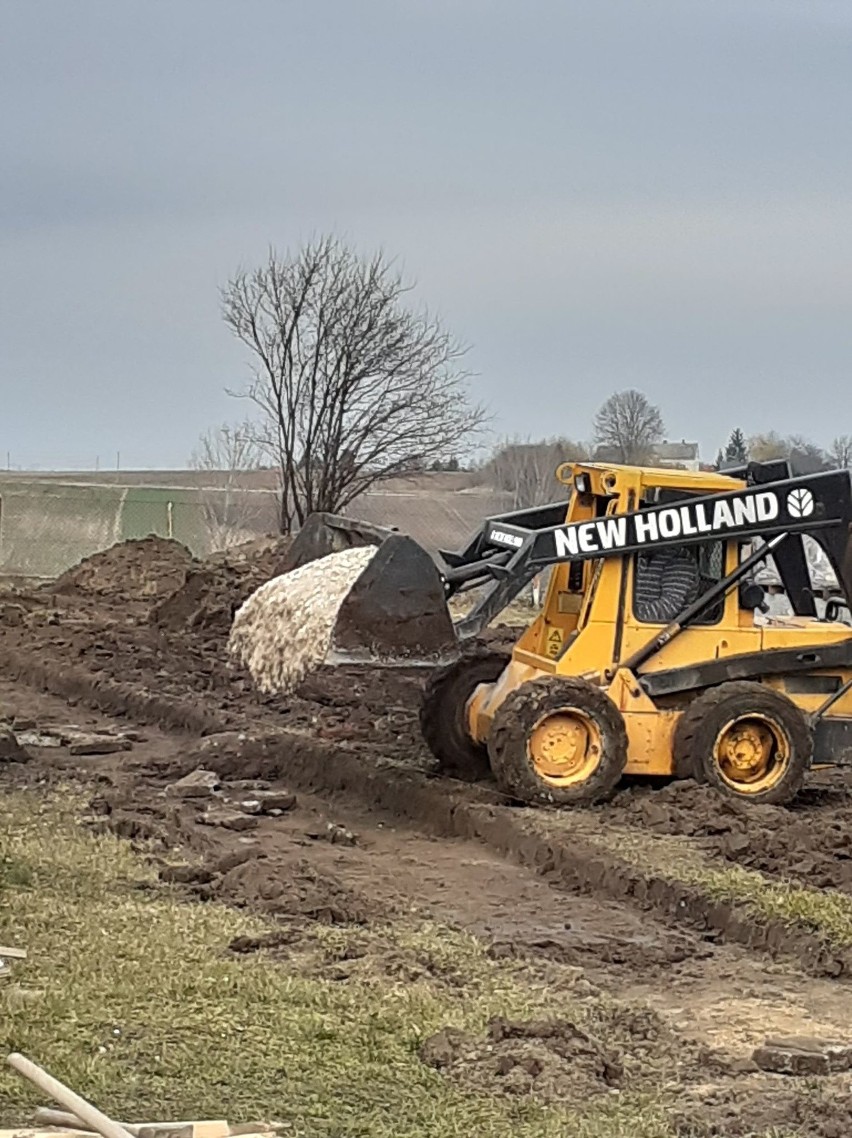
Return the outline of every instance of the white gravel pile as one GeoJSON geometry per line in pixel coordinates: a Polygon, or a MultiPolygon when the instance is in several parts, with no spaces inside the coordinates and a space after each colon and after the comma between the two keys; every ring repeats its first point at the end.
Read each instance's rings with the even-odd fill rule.
{"type": "Polygon", "coordinates": [[[324,662],[339,607],[357,578],[376,553],[375,546],[350,549],[329,555],[269,581],[256,590],[237,611],[228,641],[229,654],[247,668],[258,688],[266,693],[289,692],[309,673],[324,662]]]}

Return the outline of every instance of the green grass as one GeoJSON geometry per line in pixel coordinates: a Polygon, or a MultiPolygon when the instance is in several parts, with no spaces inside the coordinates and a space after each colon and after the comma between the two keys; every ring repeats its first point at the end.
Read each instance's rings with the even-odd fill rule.
{"type": "MultiPolygon", "coordinates": [[[[48,797],[13,792],[0,798],[0,941],[27,948],[29,955],[0,986],[0,1047],[21,1051],[118,1118],[224,1117],[233,1122],[280,1119],[287,1134],[337,1138],[446,1138],[475,1136],[547,1138],[668,1138],[663,1094],[649,1083],[646,1094],[625,1093],[589,1109],[582,1117],[523,1098],[465,1093],[448,1078],[423,1065],[415,1054],[422,1038],[448,1023],[479,1033],[491,1016],[578,1015],[606,1020],[610,1010],[593,999],[576,1007],[569,982],[553,988],[517,963],[492,961],[476,939],[437,925],[409,925],[366,930],[323,929],[283,960],[266,953],[237,957],[226,950],[232,937],[270,931],[264,921],[213,903],[191,904],[156,881],[145,860],[116,838],[91,835],[75,821],[80,805],[71,791],[48,797]],[[328,973],[356,939],[365,950],[345,983],[328,973]]],[[[12,1071],[0,1071],[0,1126],[21,1123],[43,1099],[12,1071]]]]}
{"type": "Polygon", "coordinates": [[[799,926],[814,932],[829,946],[840,949],[852,946],[852,897],[829,890],[815,890],[792,883],[767,879],[758,872],[746,870],[738,866],[722,868],[705,868],[696,871],[692,880],[706,888],[708,895],[718,900],[743,902],[764,918],[780,920],[792,926],[799,926]]]}
{"type": "Polygon", "coordinates": [[[776,920],[813,932],[830,947],[840,949],[852,946],[852,897],[832,890],[819,890],[795,883],[767,877],[760,872],[721,862],[715,863],[689,839],[676,836],[651,834],[628,828],[601,824],[599,819],[590,822],[573,813],[566,819],[548,819],[545,825],[562,829],[568,824],[573,834],[582,834],[584,840],[603,846],[632,864],[655,876],[698,886],[713,900],[741,904],[760,918],[776,920]]]}

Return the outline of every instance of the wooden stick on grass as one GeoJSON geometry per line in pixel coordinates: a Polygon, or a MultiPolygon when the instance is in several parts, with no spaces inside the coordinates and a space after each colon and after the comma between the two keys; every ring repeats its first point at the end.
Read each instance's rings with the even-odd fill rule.
{"type": "Polygon", "coordinates": [[[58,1127],[73,1130],[86,1130],[93,1133],[75,1114],[60,1111],[49,1108],[38,1108],[34,1115],[34,1121],[42,1126],[58,1127]]]}
{"type": "Polygon", "coordinates": [[[7,1059],[7,1063],[20,1074],[31,1082],[63,1108],[73,1114],[89,1128],[105,1138],[132,1138],[128,1131],[110,1119],[96,1108],[30,1060],[18,1053],[11,1053],[7,1059]]]}

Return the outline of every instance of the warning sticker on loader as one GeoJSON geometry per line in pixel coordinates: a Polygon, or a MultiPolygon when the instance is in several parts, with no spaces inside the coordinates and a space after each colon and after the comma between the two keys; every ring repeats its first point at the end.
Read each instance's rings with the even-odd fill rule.
{"type": "Polygon", "coordinates": [[[545,654],[552,659],[557,659],[560,653],[563,644],[564,638],[562,630],[554,627],[547,632],[545,654]]]}

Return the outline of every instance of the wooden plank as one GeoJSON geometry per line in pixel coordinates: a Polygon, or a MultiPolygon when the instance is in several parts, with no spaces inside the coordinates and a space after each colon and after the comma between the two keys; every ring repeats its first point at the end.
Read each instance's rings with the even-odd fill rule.
{"type": "MultiPolygon", "coordinates": [[[[192,1122],[137,1123],[132,1125],[120,1121],[119,1125],[135,1138],[140,1138],[144,1133],[144,1138],[194,1138],[193,1129],[196,1123],[192,1122]]],[[[39,1108],[34,1115],[35,1122],[47,1126],[68,1129],[87,1129],[82,1121],[73,1114],[48,1108],[39,1108]]],[[[95,1132],[88,1130],[89,1135],[95,1132]]]]}
{"type": "Polygon", "coordinates": [[[63,1108],[77,1116],[85,1126],[89,1127],[105,1138],[131,1138],[127,1131],[110,1119],[96,1108],[26,1057],[18,1053],[12,1053],[7,1058],[7,1063],[20,1074],[31,1082],[63,1108]]]}
{"type": "MultiPolygon", "coordinates": [[[[242,1138],[253,1138],[260,1133],[268,1134],[272,1129],[261,1123],[253,1123],[243,1126],[231,1127],[225,1120],[191,1120],[191,1121],[119,1123],[133,1138],[233,1138],[238,1135],[242,1138]]],[[[74,1114],[47,1108],[39,1108],[35,1113],[35,1121],[43,1126],[61,1127],[67,1129],[85,1129],[84,1124],[74,1114]]]]}
{"type": "MultiPolygon", "coordinates": [[[[52,1127],[58,1127],[68,1130],[86,1131],[82,1123],[74,1114],[49,1108],[38,1108],[34,1114],[34,1121],[41,1126],[52,1127]]],[[[87,1130],[89,1134],[94,1133],[87,1130]]]]}
{"type": "MultiPolygon", "coordinates": [[[[220,1120],[195,1121],[191,1124],[193,1129],[192,1138],[229,1138],[230,1132],[230,1124],[226,1121],[220,1120]]],[[[139,1138],[158,1138],[158,1136],[150,1135],[145,1135],[140,1132],[139,1138]]]]}
{"type": "Polygon", "coordinates": [[[0,958],[13,959],[27,959],[27,951],[23,949],[13,948],[12,947],[0,946],[0,958]]]}

